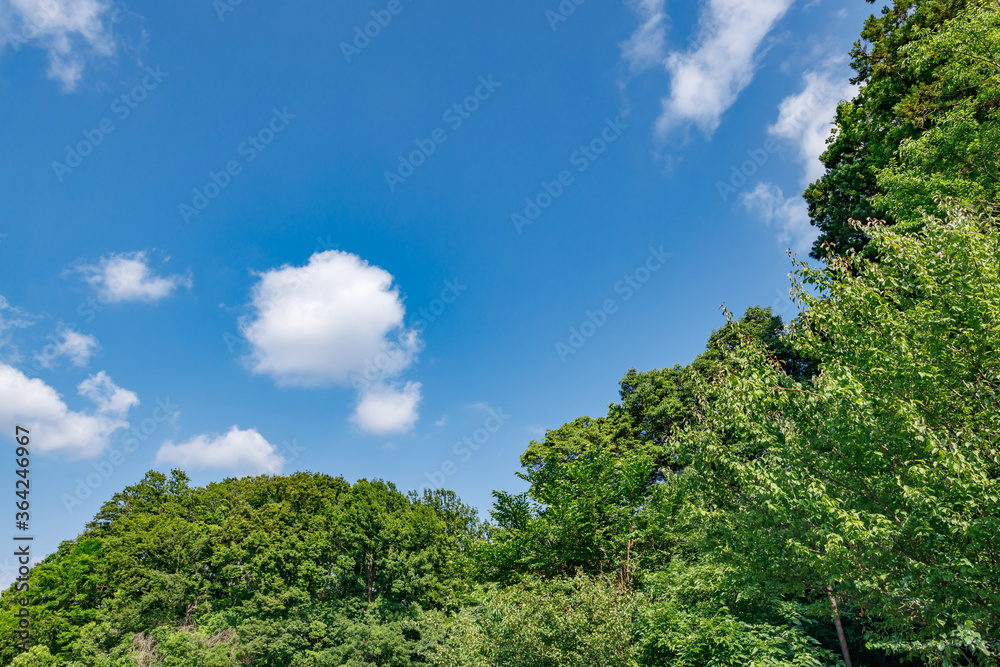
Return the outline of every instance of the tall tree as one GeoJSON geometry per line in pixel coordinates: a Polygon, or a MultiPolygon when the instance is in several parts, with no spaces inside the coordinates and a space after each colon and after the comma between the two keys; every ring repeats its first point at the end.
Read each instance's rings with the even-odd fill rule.
{"type": "Polygon", "coordinates": [[[799,280],[820,292],[798,291],[807,308],[789,340],[797,350],[823,360],[818,377],[810,384],[798,383],[773,362],[766,349],[752,341],[733,352],[732,365],[718,384],[707,386],[703,428],[690,432],[685,440],[695,464],[686,472],[710,510],[720,553],[792,593],[820,600],[829,596],[864,618],[870,644],[939,665],[998,665],[996,637],[1000,635],[1000,428],[1000,261],[1000,236],[994,219],[954,208],[946,218],[926,219],[919,235],[879,225],[864,228],[879,253],[877,263],[851,253],[821,270],[801,267],[799,280]]]}
{"type": "MultiPolygon", "coordinates": [[[[989,59],[996,43],[986,40],[979,46],[967,43],[956,52],[935,39],[950,20],[961,17],[968,6],[985,7],[995,4],[990,0],[895,0],[877,16],[871,15],[851,53],[854,82],[862,87],[856,98],[839,106],[835,121],[835,134],[822,158],[827,170],[805,193],[812,222],[821,232],[812,253],[817,259],[826,257],[826,244],[838,255],[865,247],[869,239],[863,228],[850,224],[850,220],[883,219],[897,223],[900,197],[887,196],[884,188],[904,175],[894,168],[900,163],[902,150],[904,162],[915,163],[912,143],[925,134],[943,131],[954,135],[948,113],[957,106],[966,107],[976,123],[992,123],[996,118],[996,98],[987,92],[996,87],[981,76],[986,63],[982,62],[965,76],[953,60],[958,53],[980,51],[989,59]],[[880,184],[880,174],[887,169],[895,176],[887,175],[880,184]]],[[[956,169],[969,168],[958,154],[943,156],[956,169]]]]}

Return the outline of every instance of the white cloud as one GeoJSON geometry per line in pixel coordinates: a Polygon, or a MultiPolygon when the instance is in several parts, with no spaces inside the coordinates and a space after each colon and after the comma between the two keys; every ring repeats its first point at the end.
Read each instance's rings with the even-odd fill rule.
{"type": "Polygon", "coordinates": [[[10,366],[0,363],[0,423],[21,425],[32,431],[34,448],[41,453],[63,453],[75,458],[90,458],[98,456],[109,444],[112,435],[130,425],[125,420],[129,407],[139,404],[135,394],[120,389],[102,373],[82,382],[78,391],[97,403],[97,411],[93,414],[71,411],[56,390],[38,379],[32,379],[10,366]]]}
{"type": "Polygon", "coordinates": [[[810,71],[803,74],[803,89],[798,93],[787,97],[780,103],[778,119],[768,129],[770,135],[783,141],[794,147],[797,158],[804,168],[803,185],[807,185],[822,176],[825,170],[819,158],[826,148],[826,142],[830,135],[838,104],[843,100],[852,99],[860,89],[849,82],[849,76],[843,67],[834,67],[839,63],[835,61],[827,64],[821,71],[810,71]]]}
{"type": "Polygon", "coordinates": [[[8,329],[13,328],[29,326],[30,324],[27,320],[23,318],[23,314],[17,309],[11,306],[7,300],[0,294],[0,336],[4,335],[8,329]],[[14,318],[5,317],[4,311],[8,311],[14,318]]]}
{"type": "Polygon", "coordinates": [[[263,273],[253,290],[252,301],[253,315],[241,322],[241,331],[253,348],[250,359],[254,372],[273,376],[281,385],[310,386],[348,385],[354,377],[365,377],[367,381],[396,375],[414,362],[421,346],[418,332],[404,327],[405,307],[398,291],[393,285],[392,275],[352,254],[332,250],[314,254],[305,267],[286,266],[263,273]]]}
{"type": "Polygon", "coordinates": [[[811,225],[805,200],[801,197],[786,199],[781,189],[770,183],[763,182],[758,184],[754,190],[741,196],[740,203],[748,209],[760,215],[769,224],[777,225],[779,232],[779,242],[786,245],[799,255],[807,255],[818,235],[818,230],[811,225]]]}
{"type": "Polygon", "coordinates": [[[410,382],[401,388],[388,385],[378,385],[363,392],[350,420],[365,432],[376,435],[385,435],[409,432],[413,427],[419,416],[418,407],[421,400],[421,384],[410,382]]]}
{"type": "MultiPolygon", "coordinates": [[[[827,60],[818,70],[808,71],[803,74],[803,85],[800,91],[783,99],[778,108],[778,119],[767,129],[770,135],[791,147],[803,170],[801,181],[803,188],[824,175],[825,169],[819,158],[826,148],[826,142],[830,135],[838,104],[843,100],[854,98],[859,88],[851,83],[842,58],[827,60]]],[[[743,194],[740,201],[744,206],[760,215],[770,224],[776,225],[779,230],[779,242],[790,245],[797,254],[808,254],[819,232],[810,224],[807,205],[801,197],[786,199],[781,189],[772,183],[762,182],[751,192],[743,194]]]]}
{"type": "Polygon", "coordinates": [[[735,102],[739,94],[752,80],[756,70],[762,43],[775,25],[789,9],[794,0],[709,0],[703,9],[695,45],[685,52],[671,52],[664,63],[671,76],[670,96],[663,100],[663,112],[657,123],[657,130],[662,135],[679,126],[694,122],[707,135],[711,135],[719,125],[722,114],[735,102]]]}
{"type": "Polygon", "coordinates": [[[22,311],[9,305],[8,301],[0,294],[0,348],[4,348],[4,357],[15,362],[20,359],[20,355],[17,349],[12,343],[12,337],[10,330],[18,328],[25,328],[31,326],[32,323],[27,315],[22,311]]]}
{"type": "Polygon", "coordinates": [[[330,250],[314,254],[307,265],[299,267],[287,265],[261,274],[252,292],[252,314],[240,323],[241,332],[252,348],[246,360],[255,373],[271,376],[279,385],[309,387],[352,384],[358,390],[358,402],[352,421],[365,432],[381,435],[407,431],[416,423],[421,386],[412,382],[399,389],[392,381],[415,362],[423,345],[418,331],[405,327],[405,306],[391,274],[351,253],[330,250]]]}
{"type": "Polygon", "coordinates": [[[627,4],[637,13],[642,21],[641,25],[622,46],[622,55],[629,64],[631,71],[636,72],[662,63],[664,56],[667,15],[665,9],[665,0],[627,0],[627,4]]]}
{"type": "Polygon", "coordinates": [[[98,413],[115,417],[119,419],[124,419],[132,407],[139,405],[140,401],[135,393],[117,386],[105,372],[103,371],[90,377],[79,385],[78,390],[80,394],[95,403],[98,413]]]}
{"type": "Polygon", "coordinates": [[[205,434],[199,435],[181,444],[175,444],[170,441],[163,443],[156,456],[155,463],[175,465],[182,468],[206,468],[221,469],[238,473],[255,474],[279,474],[285,462],[278,454],[275,447],[264,438],[256,429],[240,430],[235,424],[229,432],[223,435],[215,434],[211,435],[205,434]]]}
{"type": "Polygon", "coordinates": [[[58,338],[52,343],[46,346],[43,351],[35,354],[36,367],[53,368],[57,360],[62,357],[67,357],[74,366],[81,367],[87,366],[91,358],[100,347],[99,343],[94,336],[80,333],[69,329],[61,329],[57,334],[58,338]]]}
{"type": "Polygon", "coordinates": [[[132,253],[112,254],[102,258],[97,265],[85,265],[78,268],[88,282],[101,292],[102,297],[110,303],[115,303],[139,301],[144,302],[156,302],[171,295],[180,286],[190,287],[192,283],[190,276],[175,275],[164,277],[154,275],[149,266],[145,251],[132,253]]]}
{"type": "Polygon", "coordinates": [[[111,4],[97,0],[0,0],[0,51],[10,44],[16,50],[25,45],[37,46],[47,51],[49,63],[48,72],[49,77],[60,82],[66,91],[73,90],[81,78],[88,60],[94,57],[110,57],[115,53],[116,45],[110,28],[113,12],[111,4]]]}

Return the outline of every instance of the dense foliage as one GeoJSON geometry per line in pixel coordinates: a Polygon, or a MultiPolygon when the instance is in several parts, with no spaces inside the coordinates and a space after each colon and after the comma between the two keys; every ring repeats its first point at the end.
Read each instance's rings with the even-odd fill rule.
{"type": "MultiPolygon", "coordinates": [[[[444,614],[460,607],[469,591],[465,538],[478,534],[473,512],[447,491],[407,498],[388,483],[361,481],[354,485],[322,475],[246,478],[192,490],[182,472],[169,477],[153,472],[106,503],[85,533],[34,568],[30,593],[34,657],[19,656],[13,664],[108,665],[326,665],[356,661],[405,666],[433,652],[444,636],[444,614]]],[[[7,593],[0,611],[0,660],[8,665],[14,654],[17,596],[7,593]]]]}
{"type": "Polygon", "coordinates": [[[836,254],[864,248],[869,238],[864,228],[851,224],[850,220],[866,221],[870,218],[911,225],[922,220],[921,212],[940,213],[933,202],[936,194],[962,199],[966,205],[994,207],[1000,193],[1000,64],[996,56],[1000,35],[1000,9],[995,0],[897,0],[869,19],[852,53],[853,82],[862,86],[858,95],[838,108],[834,135],[823,158],[827,173],[805,191],[812,220],[821,232],[812,255],[824,259],[827,243],[836,254]]]}
{"type": "Polygon", "coordinates": [[[1000,666],[1000,239],[997,213],[1000,148],[1000,5],[994,0],[898,0],[868,22],[852,57],[861,93],[838,109],[836,134],[824,158],[829,171],[806,193],[821,237],[822,267],[797,264],[792,290],[803,311],[790,323],[756,306],[712,334],[703,352],[690,365],[626,373],[606,416],[582,417],[549,432],[522,453],[524,493],[496,492],[489,523],[447,490],[404,496],[390,483],[305,474],[237,479],[192,489],[184,472],[154,473],[111,498],[82,533],[31,570],[31,649],[17,649],[21,593],[9,588],[0,599],[0,664],[22,667],[446,666],[451,667],[665,667],[1000,666]]]}

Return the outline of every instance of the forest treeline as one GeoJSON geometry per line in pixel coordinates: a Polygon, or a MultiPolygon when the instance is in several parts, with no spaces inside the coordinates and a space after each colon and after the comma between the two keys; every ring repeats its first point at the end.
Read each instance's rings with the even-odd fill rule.
{"type": "Polygon", "coordinates": [[[641,667],[1000,666],[1000,244],[997,220],[1000,154],[1000,4],[995,0],[898,0],[868,21],[851,55],[859,95],[840,105],[824,162],[827,171],[805,194],[820,236],[813,266],[795,261],[792,291],[802,313],[789,323],[763,307],[730,316],[691,365],[625,374],[607,415],[581,418],[550,431],[522,453],[524,494],[496,492],[490,517],[483,517],[448,490],[405,495],[387,481],[345,481],[321,474],[242,478],[192,489],[184,472],[150,473],[105,504],[83,532],[31,570],[31,650],[17,650],[21,594],[11,587],[0,597],[0,664],[21,667],[314,667],[340,665],[483,667],[641,667]]]}

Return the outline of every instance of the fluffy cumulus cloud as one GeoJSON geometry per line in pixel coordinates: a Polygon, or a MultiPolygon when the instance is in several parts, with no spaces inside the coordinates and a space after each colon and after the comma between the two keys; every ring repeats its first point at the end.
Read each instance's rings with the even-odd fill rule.
{"type": "Polygon", "coordinates": [[[138,302],[157,302],[171,295],[180,286],[190,287],[192,283],[190,276],[175,275],[169,276],[157,276],[150,267],[146,253],[142,252],[114,254],[101,258],[97,264],[80,266],[78,270],[84,277],[99,293],[100,298],[107,303],[138,302]]]}
{"type": "Polygon", "coordinates": [[[40,352],[35,354],[36,368],[54,368],[60,358],[67,358],[72,365],[83,368],[88,365],[91,358],[101,346],[94,336],[80,333],[69,329],[61,329],[56,334],[55,339],[40,352]]]}
{"type": "Polygon", "coordinates": [[[305,266],[285,266],[261,274],[252,292],[251,314],[240,323],[241,332],[252,348],[247,362],[254,372],[270,376],[280,385],[305,387],[354,386],[360,394],[354,421],[362,430],[380,434],[405,431],[413,425],[420,396],[420,384],[398,385],[395,379],[415,362],[422,346],[419,332],[404,326],[405,306],[391,274],[353,254],[332,250],[313,255],[305,266]]]}
{"type": "Polygon", "coordinates": [[[219,469],[238,473],[253,474],[279,474],[285,461],[278,455],[274,446],[270,443],[255,429],[241,430],[234,425],[226,434],[202,434],[178,445],[170,441],[163,443],[156,456],[156,464],[167,464],[186,469],[197,468],[219,469]]]}
{"type": "Polygon", "coordinates": [[[665,37],[668,17],[665,8],[665,0],[627,0],[627,4],[637,13],[641,21],[640,26],[622,46],[622,55],[629,65],[631,72],[639,71],[659,64],[663,61],[665,48],[665,37]]]}
{"type": "Polygon", "coordinates": [[[0,364],[0,423],[22,425],[33,432],[35,449],[41,453],[66,455],[72,458],[90,458],[98,456],[108,446],[113,435],[129,426],[125,420],[129,409],[139,403],[135,394],[119,387],[103,373],[90,377],[79,385],[79,393],[95,402],[96,408],[93,412],[71,411],[57,391],[41,380],[29,378],[18,370],[5,364],[0,364]]]}
{"type": "Polygon", "coordinates": [[[824,168],[818,157],[826,150],[826,143],[830,135],[838,104],[844,100],[852,99],[858,92],[858,86],[850,83],[842,63],[835,61],[816,71],[809,71],[804,74],[802,90],[786,98],[780,103],[776,122],[768,128],[769,133],[793,148],[796,157],[803,167],[803,185],[807,185],[823,175],[824,168]]]}
{"type": "Polygon", "coordinates": [[[421,384],[411,382],[403,386],[377,385],[361,394],[360,399],[351,420],[356,425],[364,431],[376,435],[385,435],[410,431],[419,417],[418,408],[421,398],[421,384]]]}
{"type": "Polygon", "coordinates": [[[806,202],[802,197],[786,198],[780,188],[770,183],[757,184],[754,190],[743,194],[740,200],[741,204],[764,219],[767,223],[775,226],[779,232],[779,242],[787,246],[799,255],[807,255],[818,235],[818,230],[811,225],[806,202]]]}
{"type": "Polygon", "coordinates": [[[723,114],[736,100],[744,88],[752,81],[765,38],[789,9],[794,0],[708,0],[703,8],[696,38],[692,47],[685,51],[673,51],[666,56],[665,66],[671,78],[670,95],[663,100],[663,112],[657,123],[658,132],[662,135],[677,127],[693,123],[709,136],[716,130],[723,114]]]}
{"type": "Polygon", "coordinates": [[[48,77],[60,82],[66,91],[76,88],[89,59],[111,57],[117,48],[110,28],[113,15],[112,4],[98,0],[0,0],[0,52],[5,48],[19,49],[26,45],[39,47],[48,52],[48,77]]]}

